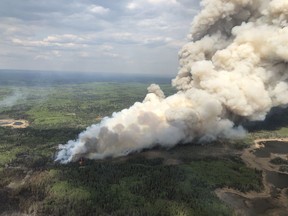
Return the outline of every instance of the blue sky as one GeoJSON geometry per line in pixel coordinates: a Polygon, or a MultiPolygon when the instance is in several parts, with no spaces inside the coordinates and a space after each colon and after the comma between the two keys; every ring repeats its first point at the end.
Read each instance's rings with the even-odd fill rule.
{"type": "Polygon", "coordinates": [[[191,21],[199,9],[199,0],[77,0],[0,0],[0,69],[22,69],[89,72],[151,74],[172,76],[177,73],[178,62],[177,55],[178,51],[186,41],[186,37],[189,31],[191,21]]]}

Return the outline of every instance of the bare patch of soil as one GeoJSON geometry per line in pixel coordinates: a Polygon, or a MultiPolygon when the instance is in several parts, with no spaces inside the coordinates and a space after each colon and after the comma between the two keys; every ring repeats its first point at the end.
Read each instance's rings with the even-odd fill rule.
{"type": "Polygon", "coordinates": [[[0,119],[0,126],[3,127],[21,128],[27,128],[29,126],[29,122],[27,120],[23,120],[22,118],[22,120],[8,119],[0,119]]]}

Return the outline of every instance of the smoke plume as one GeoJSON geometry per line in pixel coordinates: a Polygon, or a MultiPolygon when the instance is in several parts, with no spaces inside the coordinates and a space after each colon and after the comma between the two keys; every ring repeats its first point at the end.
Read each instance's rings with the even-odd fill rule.
{"type": "Polygon", "coordinates": [[[137,102],[131,107],[103,119],[101,123],[88,127],[86,131],[82,132],[76,141],[70,141],[65,145],[61,145],[56,160],[65,163],[84,157],[92,159],[98,159],[121,156],[157,145],[169,147],[182,143],[211,141],[220,138],[235,138],[245,136],[245,131],[241,126],[236,127],[232,120],[236,117],[240,117],[250,120],[264,120],[267,113],[273,107],[287,105],[288,101],[288,66],[288,0],[202,0],[202,11],[194,18],[189,42],[179,51],[179,59],[180,69],[172,83],[179,91],[175,94],[166,98],[160,87],[154,84],[147,88],[149,92],[142,103],[137,102]]]}
{"type": "Polygon", "coordinates": [[[26,98],[26,96],[23,92],[19,92],[21,91],[17,89],[15,90],[9,95],[5,97],[1,100],[0,101],[0,108],[12,107],[13,105],[17,104],[18,101],[26,98]]]}

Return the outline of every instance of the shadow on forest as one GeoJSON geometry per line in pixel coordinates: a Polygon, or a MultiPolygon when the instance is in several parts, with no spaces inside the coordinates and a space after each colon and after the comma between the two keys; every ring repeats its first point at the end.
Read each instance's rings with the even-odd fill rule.
{"type": "Polygon", "coordinates": [[[275,108],[271,108],[273,109],[269,112],[264,121],[252,121],[248,122],[248,121],[241,124],[250,132],[254,132],[262,130],[274,131],[279,129],[283,127],[288,127],[288,107],[286,108],[281,108],[277,107],[275,108]]]}

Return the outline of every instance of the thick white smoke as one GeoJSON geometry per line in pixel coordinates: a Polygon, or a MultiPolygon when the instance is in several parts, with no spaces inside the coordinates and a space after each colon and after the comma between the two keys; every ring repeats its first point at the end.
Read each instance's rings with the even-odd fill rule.
{"type": "Polygon", "coordinates": [[[89,126],[87,130],[81,133],[76,141],[70,141],[65,145],[61,145],[56,160],[65,163],[84,157],[92,159],[101,159],[107,157],[115,157],[124,155],[157,145],[169,147],[181,143],[187,143],[195,140],[200,141],[210,141],[219,138],[231,138],[242,137],[245,133],[242,127],[235,127],[232,120],[236,115],[251,120],[263,120],[271,108],[277,106],[284,106],[288,104],[288,66],[288,0],[202,0],[203,9],[195,18],[192,24],[191,41],[185,45],[179,53],[180,70],[172,83],[179,90],[176,94],[166,98],[160,88],[154,84],[147,88],[149,92],[142,103],[137,102],[130,108],[114,114],[111,118],[105,117],[100,124],[89,126]]]}

